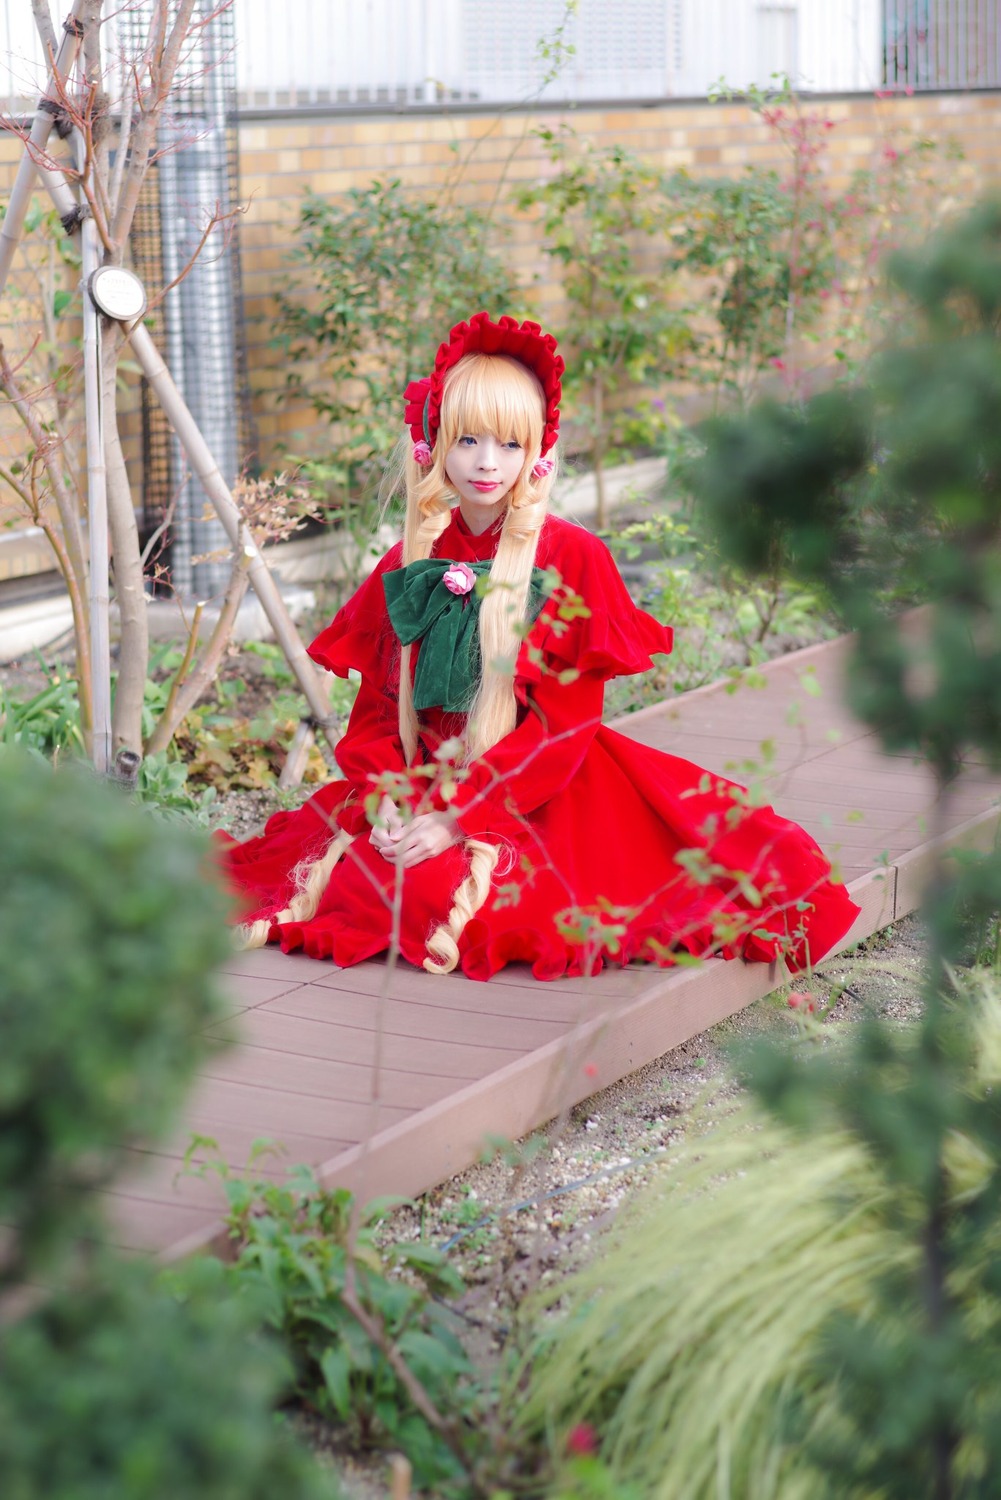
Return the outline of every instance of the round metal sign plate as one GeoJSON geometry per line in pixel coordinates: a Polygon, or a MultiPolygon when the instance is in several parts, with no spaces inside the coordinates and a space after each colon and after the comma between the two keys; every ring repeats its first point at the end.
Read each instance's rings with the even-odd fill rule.
{"type": "Polygon", "coordinates": [[[131,322],[140,317],[145,310],[147,301],[143,284],[135,274],[124,268],[113,266],[104,266],[98,268],[90,277],[88,287],[91,298],[99,310],[114,320],[131,322]]]}

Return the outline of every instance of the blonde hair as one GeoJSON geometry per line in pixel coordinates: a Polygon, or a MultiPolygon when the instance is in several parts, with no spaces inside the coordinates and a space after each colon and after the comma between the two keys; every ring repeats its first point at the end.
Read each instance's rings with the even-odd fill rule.
{"type": "MultiPolygon", "coordinates": [[[[490,433],[501,441],[517,440],[525,454],[522,469],[511,491],[480,612],[481,683],[467,714],[464,759],[467,763],[482,755],[515,727],[514,665],[523,636],[532,570],[556,472],[534,477],[531,470],[540,455],[546,402],[541,384],[528,368],[509,356],[475,353],[465,356],[447,374],[443,390],[439,426],[430,469],[419,468],[407,446],[404,468],[406,503],[402,565],[427,558],[451,520],[456,497],[444,470],[448,454],[462,433],[490,433]]],[[[465,927],[486,900],[500,853],[495,845],[471,837],[464,842],[470,871],[455,891],[449,917],[428,937],[424,969],[436,973],[452,972],[459,960],[458,941],[465,927]]],[[[263,945],[273,922],[309,920],[315,913],[331,872],[351,841],[339,833],[321,859],[296,870],[296,893],[285,911],[244,931],[247,946],[263,945]]],[[[420,726],[412,698],[411,646],[401,647],[399,698],[399,732],[407,764],[418,756],[420,726]]],[[[386,497],[394,487],[391,482],[382,488],[386,497]]]]}
{"type": "Polygon", "coordinates": [[[342,831],[337,831],[320,858],[303,860],[292,872],[293,894],[287,907],[269,918],[262,918],[251,924],[243,924],[236,929],[239,945],[245,949],[256,949],[266,944],[272,925],[287,922],[307,922],[314,916],[333,870],[353,841],[353,837],[342,831]]]}
{"type": "MultiPolygon", "coordinates": [[[[555,471],[541,477],[532,476],[533,465],[540,456],[546,400],[539,379],[520,362],[507,356],[476,353],[463,357],[446,375],[432,466],[424,472],[410,456],[406,462],[407,506],[403,548],[403,566],[430,556],[435,542],[450,522],[456,497],[444,472],[448,454],[462,433],[490,433],[501,441],[517,440],[523,451],[525,462],[511,491],[480,612],[481,684],[468,711],[464,758],[467,763],[483,754],[515,727],[514,666],[523,635],[532,571],[555,471]]],[[[431,972],[449,973],[458,963],[458,937],[487,898],[500,851],[485,840],[466,839],[465,848],[470,860],[469,874],[454,893],[450,917],[430,935],[424,967],[431,972]]],[[[411,647],[402,647],[398,723],[407,763],[416,758],[420,724],[412,702],[411,647]]]]}

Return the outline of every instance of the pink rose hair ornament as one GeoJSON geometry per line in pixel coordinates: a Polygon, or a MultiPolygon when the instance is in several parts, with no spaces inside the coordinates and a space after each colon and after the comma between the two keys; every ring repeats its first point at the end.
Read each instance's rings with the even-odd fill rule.
{"type": "Polygon", "coordinates": [[[486,312],[480,312],[452,328],[447,340],[439,346],[431,376],[409,383],[404,394],[405,419],[414,441],[413,456],[419,466],[428,467],[433,461],[433,451],[439,427],[441,401],[446,373],[466,355],[471,353],[500,354],[517,360],[534,373],[542,387],[546,406],[540,454],[532,469],[533,477],[539,479],[553,472],[555,460],[546,456],[558,438],[561,379],[565,366],[554,336],[542,332],[541,325],[529,320],[520,323],[505,314],[495,324],[486,312]]]}

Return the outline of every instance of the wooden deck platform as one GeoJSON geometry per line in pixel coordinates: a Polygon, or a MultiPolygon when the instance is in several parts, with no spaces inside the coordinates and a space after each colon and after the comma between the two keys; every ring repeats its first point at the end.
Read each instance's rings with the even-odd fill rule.
{"type": "MultiPolygon", "coordinates": [[[[232,957],[224,972],[233,1014],[216,1032],[239,1040],[207,1061],[173,1141],[156,1153],[135,1153],[133,1168],[108,1199],[116,1243],[173,1257],[210,1243],[219,1231],[221,1191],[217,1181],[176,1175],[192,1132],[215,1139],[226,1162],[243,1168],[254,1140],[282,1142],[289,1163],[309,1162],[324,1182],[348,1184],[366,1199],[383,1193],[417,1194],[476,1161],[489,1137],[514,1139],[769,992],[784,980],[781,968],[717,960],[675,971],[612,969],[596,977],[538,984],[524,968],[509,968],[486,984],[418,972],[402,964],[391,977],[378,961],[347,970],[269,949],[232,957]]],[[[762,687],[704,688],[620,720],[616,727],[638,739],[745,782],[766,759],[768,800],[809,829],[832,858],[863,910],[844,946],[849,946],[915,908],[932,854],[926,823],[932,792],[929,774],[906,757],[887,757],[841,704],[840,685],[847,645],[836,640],[783,658],[764,669],[762,687]]],[[[973,769],[955,796],[949,842],[987,848],[994,840],[1001,783],[973,769]]]]}

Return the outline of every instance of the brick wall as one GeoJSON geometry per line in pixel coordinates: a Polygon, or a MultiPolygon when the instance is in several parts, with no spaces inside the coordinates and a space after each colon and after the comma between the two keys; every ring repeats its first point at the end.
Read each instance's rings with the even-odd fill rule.
{"type": "MultiPolygon", "coordinates": [[[[565,115],[389,115],[372,118],[308,114],[292,119],[246,121],[240,131],[242,187],[250,206],[242,227],[251,378],[263,456],[267,464],[282,445],[302,453],[324,440],[307,402],[277,403],[283,380],[281,355],[270,344],[276,310],[274,293],[288,269],[299,200],[305,190],[334,195],[384,176],[398,177],[407,185],[428,193],[447,190],[463,163],[457,196],[463,202],[490,204],[501,172],[513,184],[538,177],[547,165],[533,130],[540,124],[555,126],[566,118],[579,135],[599,145],[619,144],[665,169],[683,168],[694,174],[737,174],[746,164],[783,167],[782,148],[752,112],[743,105],[696,102],[637,108],[577,109],[565,115]]],[[[995,141],[1001,114],[1001,94],[970,93],[877,100],[868,96],[830,99],[821,106],[837,126],[829,133],[828,163],[835,188],[845,186],[854,170],[869,163],[895,136],[953,139],[963,156],[949,172],[957,204],[1001,177],[995,141]]],[[[558,333],[559,292],[530,224],[504,218],[500,229],[526,294],[523,311],[550,318],[558,333]]]]}
{"type": "MultiPolygon", "coordinates": [[[[307,402],[279,403],[284,373],[281,353],[272,344],[276,311],[275,291],[288,277],[299,201],[304,190],[334,195],[388,175],[426,193],[445,192],[458,176],[456,195],[462,201],[487,205],[493,201],[501,173],[511,185],[538,177],[547,167],[533,130],[540,124],[556,126],[565,118],[581,136],[603,146],[618,143],[665,169],[683,168],[694,174],[736,174],[747,164],[782,167],[782,150],[759,120],[743,105],[696,102],[572,110],[566,114],[512,112],[499,116],[480,113],[356,115],[329,113],[245,119],[240,131],[242,197],[250,204],[241,225],[251,384],[264,464],[278,464],[283,447],[300,452],[321,451],[324,436],[307,402]]],[[[1001,171],[995,144],[1001,109],[1001,93],[928,94],[877,100],[870,96],[835,97],[819,105],[837,125],[828,135],[828,163],[834,187],[844,186],[854,170],[869,163],[897,135],[953,141],[962,154],[948,174],[951,197],[957,206],[999,179],[1001,171]]],[[[535,312],[559,329],[559,291],[529,223],[498,215],[498,224],[525,292],[523,313],[535,312]]],[[[0,134],[0,194],[8,191],[21,152],[18,140],[0,134]]],[[[125,393],[128,458],[137,479],[138,441],[134,393],[125,393]]],[[[9,414],[0,409],[0,451],[21,442],[9,414]]],[[[6,338],[23,339],[29,330],[12,331],[5,317],[6,338]]]]}

